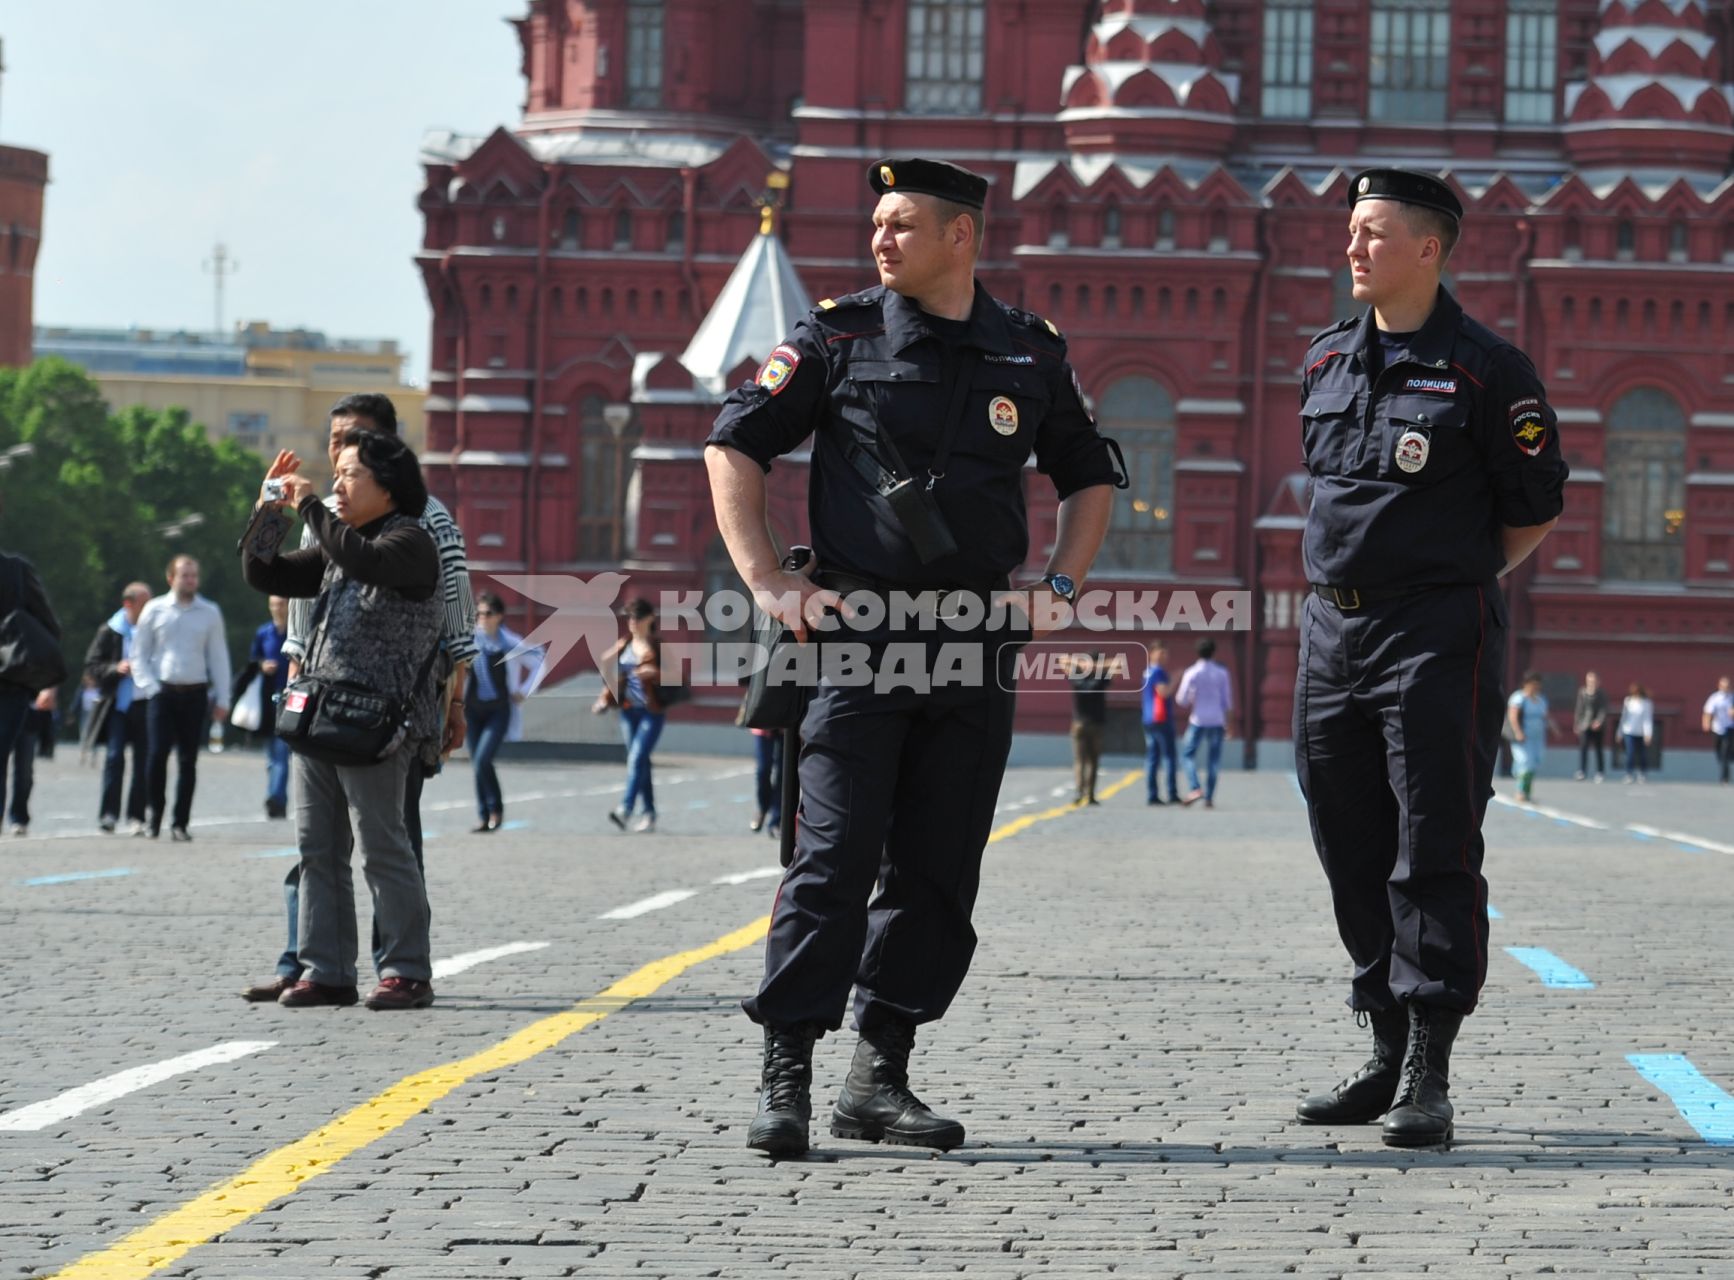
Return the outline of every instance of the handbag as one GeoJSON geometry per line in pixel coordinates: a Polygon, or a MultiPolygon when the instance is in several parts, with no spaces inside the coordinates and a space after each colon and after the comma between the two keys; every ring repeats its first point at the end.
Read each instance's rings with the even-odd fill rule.
{"type": "MultiPolygon", "coordinates": [[[[417,674],[408,697],[399,699],[384,695],[352,681],[333,680],[307,674],[306,670],[285,687],[274,730],[296,753],[335,766],[366,767],[389,759],[409,736],[414,697],[429,674],[441,647],[438,639],[417,674]]],[[[327,636],[319,627],[330,598],[329,592],[322,595],[309,629],[319,636],[319,654],[323,654],[327,636]]],[[[307,668],[316,665],[311,656],[307,668]]]]}
{"type": "Polygon", "coordinates": [[[23,607],[25,583],[23,567],[17,557],[5,556],[13,581],[11,597],[15,604],[0,620],[0,682],[21,687],[33,693],[65,683],[68,673],[65,658],[58,642],[41,621],[23,607]]]}
{"type": "Polygon", "coordinates": [[[265,678],[262,673],[257,675],[249,682],[241,696],[235,700],[229,716],[229,724],[246,732],[258,732],[264,721],[264,686],[265,678]]]}

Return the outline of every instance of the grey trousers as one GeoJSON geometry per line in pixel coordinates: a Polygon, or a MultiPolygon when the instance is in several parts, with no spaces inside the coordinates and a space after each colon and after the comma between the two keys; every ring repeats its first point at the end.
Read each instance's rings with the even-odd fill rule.
{"type": "Polygon", "coordinates": [[[405,749],[383,763],[365,767],[335,766],[296,755],[296,817],[301,866],[297,951],[305,979],[327,985],[357,986],[358,939],[351,859],[351,848],[360,850],[363,874],[371,894],[379,944],[378,976],[430,981],[430,908],[404,821],[404,789],[414,753],[405,749]]]}

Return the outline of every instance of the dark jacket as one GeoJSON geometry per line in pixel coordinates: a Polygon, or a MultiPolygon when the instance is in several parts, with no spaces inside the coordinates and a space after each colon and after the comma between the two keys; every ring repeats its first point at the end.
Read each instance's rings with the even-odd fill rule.
{"type": "Polygon", "coordinates": [[[243,574],[249,586],[287,598],[320,597],[319,621],[308,641],[307,676],[353,682],[388,697],[412,699],[412,736],[423,743],[439,738],[439,688],[432,676],[417,679],[440,639],[444,614],[436,593],[440,580],[440,560],[430,535],[410,516],[393,513],[358,529],[346,525],[313,495],[299,503],[298,512],[316,534],[316,546],[260,559],[251,540],[243,545],[243,574]]]}
{"type": "Polygon", "coordinates": [[[88,720],[81,745],[86,748],[104,740],[108,718],[112,714],[121,677],[118,667],[124,656],[124,638],[106,621],[97,628],[88,648],[84,661],[84,674],[97,688],[100,698],[88,720]]]}
{"type": "Polygon", "coordinates": [[[1581,734],[1591,728],[1593,722],[1601,722],[1598,731],[1605,729],[1608,710],[1608,704],[1605,691],[1599,687],[1591,694],[1581,687],[1577,692],[1574,713],[1574,732],[1581,734]]]}

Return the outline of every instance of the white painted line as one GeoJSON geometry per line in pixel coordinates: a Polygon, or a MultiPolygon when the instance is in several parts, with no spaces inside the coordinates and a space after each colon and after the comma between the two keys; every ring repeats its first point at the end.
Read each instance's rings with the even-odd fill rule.
{"type": "Polygon", "coordinates": [[[712,881],[712,885],[738,885],[761,879],[780,877],[783,873],[782,866],[769,866],[746,872],[722,876],[712,881]]]}
{"type": "Polygon", "coordinates": [[[55,1097],[21,1107],[0,1115],[0,1132],[36,1131],[169,1079],[208,1066],[223,1064],[274,1046],[277,1042],[259,1041],[233,1041],[145,1066],[129,1069],[67,1091],[55,1097]]]}
{"type": "Polygon", "coordinates": [[[1734,846],[1713,841],[1687,833],[1662,830],[1642,824],[1627,824],[1627,829],[1639,835],[1668,840],[1696,848],[1727,855],[1734,855],[1734,846]]]}
{"type": "Polygon", "coordinates": [[[513,955],[536,951],[550,946],[550,942],[516,942],[460,954],[433,962],[431,967],[433,979],[442,979],[453,976],[487,962],[513,955]]]}
{"type": "Polygon", "coordinates": [[[598,919],[629,919],[682,902],[696,895],[699,890],[693,889],[678,889],[664,892],[614,909],[602,914],[598,919]]]}
{"type": "Polygon", "coordinates": [[[1604,831],[1611,830],[1610,825],[1580,815],[1576,815],[1545,806],[1534,804],[1525,804],[1496,794],[1492,799],[1497,803],[1516,810],[1533,813],[1588,829],[1604,831]]]}

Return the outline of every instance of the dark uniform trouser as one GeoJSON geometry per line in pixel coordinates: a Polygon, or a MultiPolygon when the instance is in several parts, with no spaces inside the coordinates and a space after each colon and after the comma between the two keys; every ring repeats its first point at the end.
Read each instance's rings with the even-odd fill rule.
{"type": "Polygon", "coordinates": [[[819,687],[803,721],[799,776],[802,791],[795,859],[781,882],[767,940],[765,974],[759,993],[742,1004],[756,1022],[786,1026],[804,1023],[839,1029],[853,982],[857,1027],[881,1010],[922,1024],[940,1018],[962,984],[976,945],[971,919],[985,849],[1010,748],[1015,695],[1001,685],[1012,660],[992,643],[985,650],[982,688],[891,689],[819,687]]]}
{"type": "Polygon", "coordinates": [[[1505,609],[1496,585],[1447,587],[1346,612],[1312,594],[1304,601],[1295,714],[1295,741],[1299,781],[1308,802],[1313,838],[1331,887],[1338,929],[1355,967],[1349,1004],[1358,1010],[1378,1010],[1411,1000],[1464,1012],[1474,1009],[1487,964],[1487,916],[1481,827],[1488,801],[1504,711],[1500,691],[1506,636],[1505,609]]]}

